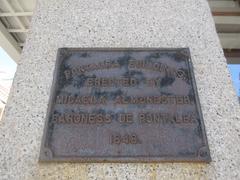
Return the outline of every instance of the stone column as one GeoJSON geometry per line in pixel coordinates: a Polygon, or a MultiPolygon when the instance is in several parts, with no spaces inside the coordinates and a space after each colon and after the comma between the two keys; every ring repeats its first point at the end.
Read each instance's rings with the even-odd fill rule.
{"type": "Polygon", "coordinates": [[[218,39],[210,9],[206,0],[107,0],[39,0],[33,17],[30,31],[18,67],[11,92],[0,127],[0,179],[94,179],[232,179],[240,179],[240,109],[236,95],[234,91],[224,55],[218,39]],[[199,95],[203,113],[212,160],[211,164],[197,163],[134,163],[130,164],[92,163],[87,164],[73,163],[39,163],[38,159],[52,81],[57,51],[61,47],[158,47],[169,48],[186,47],[190,48],[199,95]]]}

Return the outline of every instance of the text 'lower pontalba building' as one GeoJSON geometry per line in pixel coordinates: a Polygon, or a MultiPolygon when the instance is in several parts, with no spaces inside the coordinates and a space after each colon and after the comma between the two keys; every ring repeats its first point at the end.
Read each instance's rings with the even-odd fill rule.
{"type": "Polygon", "coordinates": [[[56,1],[39,0],[32,18],[31,27],[21,56],[11,92],[0,126],[0,179],[225,179],[240,179],[240,173],[240,140],[239,136],[240,122],[239,104],[226,65],[226,60],[217,35],[212,15],[207,0],[157,1],[116,1],[71,1],[66,0],[56,1]]]}

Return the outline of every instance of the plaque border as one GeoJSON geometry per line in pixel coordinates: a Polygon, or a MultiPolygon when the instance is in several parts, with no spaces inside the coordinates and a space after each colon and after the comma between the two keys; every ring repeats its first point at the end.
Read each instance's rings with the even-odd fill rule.
{"type": "Polygon", "coordinates": [[[48,101],[47,113],[45,117],[44,128],[41,144],[40,152],[39,157],[39,162],[63,162],[96,163],[148,163],[171,162],[181,162],[206,163],[210,163],[212,160],[210,155],[210,151],[207,138],[206,131],[198,93],[197,88],[196,80],[194,74],[194,68],[191,57],[190,50],[188,47],[176,48],[160,48],[154,47],[140,48],[142,47],[134,48],[110,48],[104,47],[86,48],[64,47],[62,48],[58,48],[57,53],[56,61],[54,69],[52,83],[50,91],[50,95],[48,101]],[[71,53],[75,51],[79,52],[84,51],[131,51],[155,51],[153,50],[164,51],[179,51],[182,55],[187,57],[187,62],[188,71],[191,76],[191,82],[193,87],[197,110],[198,114],[199,114],[200,124],[202,131],[204,146],[198,150],[198,156],[194,155],[192,157],[188,155],[187,157],[181,156],[176,157],[172,156],[114,156],[84,156],[63,156],[59,157],[53,155],[52,151],[47,147],[48,141],[48,133],[49,121],[53,106],[53,99],[55,95],[56,91],[53,91],[58,87],[57,79],[60,69],[59,67],[62,61],[71,53]]]}

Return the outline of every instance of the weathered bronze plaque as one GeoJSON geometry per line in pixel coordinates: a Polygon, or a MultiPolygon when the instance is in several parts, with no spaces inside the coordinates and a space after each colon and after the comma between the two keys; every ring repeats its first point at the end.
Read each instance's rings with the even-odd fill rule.
{"type": "Polygon", "coordinates": [[[190,56],[189,49],[185,48],[176,49],[95,49],[61,48],[58,54],[48,112],[47,119],[40,157],[40,161],[117,162],[142,162],[175,161],[196,161],[207,162],[211,160],[200,107],[190,56]]]}

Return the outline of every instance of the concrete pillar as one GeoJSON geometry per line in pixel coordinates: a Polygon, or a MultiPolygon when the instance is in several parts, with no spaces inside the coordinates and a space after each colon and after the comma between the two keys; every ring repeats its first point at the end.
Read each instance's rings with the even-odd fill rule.
{"type": "Polygon", "coordinates": [[[106,179],[225,179],[240,179],[240,137],[240,110],[237,97],[234,91],[221,46],[218,39],[211,13],[206,0],[154,0],[150,1],[142,0],[43,0],[39,0],[32,21],[31,29],[21,57],[11,92],[2,121],[0,123],[0,179],[106,179]],[[211,164],[197,163],[148,163],[121,164],[101,163],[97,164],[63,163],[39,163],[38,159],[52,81],[57,51],[59,47],[163,47],[167,48],[186,47],[190,48],[199,95],[212,159],[211,164]]]}

